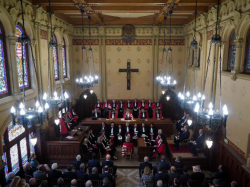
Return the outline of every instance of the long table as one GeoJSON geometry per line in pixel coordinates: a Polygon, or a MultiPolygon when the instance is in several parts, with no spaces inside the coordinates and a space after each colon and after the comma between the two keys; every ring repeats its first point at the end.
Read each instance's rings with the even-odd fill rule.
{"type": "Polygon", "coordinates": [[[85,133],[87,126],[85,127],[79,127],[83,130],[82,131],[76,130],[72,130],[68,135],[74,137],[70,139],[64,138],[60,141],[46,141],[46,154],[47,152],[46,158],[47,164],[58,163],[58,165],[62,167],[66,167],[69,163],[74,163],[72,162],[76,160],[76,156],[79,154],[81,154],[81,145],[84,138],[85,133]]]}
{"type": "Polygon", "coordinates": [[[145,127],[149,127],[149,126],[152,122],[157,129],[162,129],[163,133],[168,137],[171,137],[169,136],[173,135],[173,128],[174,124],[172,120],[168,118],[160,120],[156,119],[147,119],[142,121],[142,120],[141,119],[129,120],[121,120],[121,118],[115,118],[111,120],[109,119],[103,118],[99,118],[95,120],[93,120],[90,118],[85,118],[84,121],[83,119],[79,125],[80,126],[90,126],[94,133],[99,133],[102,121],[103,123],[104,121],[109,128],[112,121],[113,123],[114,121],[115,125],[121,124],[124,127],[127,122],[129,122],[130,126],[136,123],[137,123],[139,128],[140,127],[142,122],[147,126],[145,127]]]}

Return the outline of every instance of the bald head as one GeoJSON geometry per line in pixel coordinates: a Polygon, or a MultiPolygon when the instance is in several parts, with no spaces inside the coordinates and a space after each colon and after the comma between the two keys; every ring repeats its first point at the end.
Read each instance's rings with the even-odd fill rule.
{"type": "Polygon", "coordinates": [[[71,187],[76,187],[77,185],[77,181],[78,180],[74,179],[72,180],[71,181],[71,187]]]}
{"type": "Polygon", "coordinates": [[[163,187],[163,183],[162,180],[158,180],[157,183],[157,187],[163,187]]]}
{"type": "Polygon", "coordinates": [[[149,159],[146,155],[144,158],[144,162],[148,162],[149,160],[149,159]]]}
{"type": "Polygon", "coordinates": [[[239,187],[238,183],[236,181],[232,181],[231,183],[231,187],[239,187]]]}
{"type": "Polygon", "coordinates": [[[111,157],[108,153],[106,156],[106,160],[108,161],[112,158],[111,157]]]}
{"type": "Polygon", "coordinates": [[[14,172],[10,172],[7,177],[9,181],[10,180],[11,180],[16,176],[14,172]]]}
{"type": "Polygon", "coordinates": [[[175,166],[171,166],[171,167],[170,171],[171,169],[171,173],[175,173],[176,169],[176,167],[175,166]]]}
{"type": "Polygon", "coordinates": [[[88,180],[85,185],[85,187],[92,187],[92,182],[89,180],[88,180]]]}
{"type": "Polygon", "coordinates": [[[36,179],[34,178],[32,178],[29,180],[29,184],[35,186],[36,184],[36,179]]]}

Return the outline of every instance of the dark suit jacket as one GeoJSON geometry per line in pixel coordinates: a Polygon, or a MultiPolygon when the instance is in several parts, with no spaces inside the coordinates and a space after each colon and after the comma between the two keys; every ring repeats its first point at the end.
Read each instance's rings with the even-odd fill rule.
{"type": "Polygon", "coordinates": [[[189,138],[190,134],[188,130],[186,132],[182,131],[180,134],[179,139],[179,141],[182,141],[189,138]]]}
{"type": "Polygon", "coordinates": [[[73,165],[76,170],[80,170],[80,165],[85,162],[79,161],[75,161],[74,160],[73,165]]]}
{"type": "MultiPolygon", "coordinates": [[[[97,117],[100,118],[101,116],[99,112],[97,112],[97,117]]],[[[92,115],[92,117],[96,117],[95,114],[95,112],[93,112],[92,115]]]]}
{"type": "MultiPolygon", "coordinates": [[[[163,171],[166,171],[170,169],[170,166],[168,162],[162,161],[160,162],[159,163],[158,161],[157,166],[160,165],[162,166],[163,171]]],[[[157,168],[156,167],[156,169],[157,169],[157,168]]]]}
{"type": "Polygon", "coordinates": [[[152,164],[147,162],[142,162],[144,163],[140,163],[139,170],[140,178],[141,176],[141,171],[143,171],[146,166],[150,166],[149,167],[152,171],[152,164]]]}
{"type": "Polygon", "coordinates": [[[125,139],[124,135],[125,137],[125,131],[123,127],[121,127],[121,133],[119,133],[119,128],[117,128],[117,134],[120,134],[122,136],[123,140],[125,139]]]}
{"type": "MultiPolygon", "coordinates": [[[[145,132],[144,133],[144,134],[148,136],[148,132],[149,134],[148,129],[147,127],[144,127],[145,132]]],[[[141,127],[139,132],[139,136],[141,136],[143,134],[143,128],[141,127]]]]}
{"type": "Polygon", "coordinates": [[[102,167],[105,167],[107,165],[110,167],[114,167],[114,165],[112,161],[108,161],[104,160],[106,161],[102,161],[102,167]]]}
{"type": "Polygon", "coordinates": [[[99,174],[90,174],[89,176],[89,180],[92,180],[90,181],[95,180],[100,180],[100,178],[99,174]]]}
{"type": "Polygon", "coordinates": [[[92,160],[94,159],[88,161],[88,166],[91,167],[95,167],[100,168],[100,164],[99,160],[92,160]]]}
{"type": "Polygon", "coordinates": [[[183,168],[184,166],[185,165],[181,162],[175,162],[174,165],[176,168],[183,168]]]}
{"type": "Polygon", "coordinates": [[[205,174],[200,172],[194,172],[196,173],[192,173],[191,178],[194,180],[203,181],[205,178],[205,174]]]}
{"type": "Polygon", "coordinates": [[[49,172],[48,170],[48,177],[51,178],[59,178],[63,176],[61,171],[54,170],[50,170],[49,172]]]}
{"type": "Polygon", "coordinates": [[[191,176],[188,174],[184,174],[180,175],[180,181],[185,182],[189,181],[188,180],[191,176]]]}
{"type": "Polygon", "coordinates": [[[214,177],[211,179],[223,179],[227,178],[227,176],[226,172],[217,172],[219,173],[215,173],[214,177]]]}
{"type": "Polygon", "coordinates": [[[102,180],[106,177],[110,180],[108,181],[112,181],[112,175],[109,173],[104,173],[100,175],[101,180],[102,180]]]}
{"type": "MultiPolygon", "coordinates": [[[[117,137],[117,128],[115,127],[113,127],[113,133],[114,137],[117,137]]],[[[110,127],[109,130],[108,135],[110,136],[111,135],[111,131],[112,127],[110,127]]]]}
{"type": "Polygon", "coordinates": [[[76,175],[77,177],[77,179],[79,179],[87,181],[89,177],[88,174],[84,173],[86,172],[81,171],[77,171],[76,175]]]}
{"type": "MultiPolygon", "coordinates": [[[[108,137],[110,133],[110,130],[106,125],[104,129],[105,133],[105,136],[108,137]]],[[[100,130],[100,134],[102,129],[103,129],[101,125],[100,130]]]]}
{"type": "Polygon", "coordinates": [[[204,143],[205,139],[205,136],[203,135],[199,137],[199,134],[196,140],[196,147],[201,148],[203,148],[204,143]]]}
{"type": "Polygon", "coordinates": [[[174,181],[175,178],[179,178],[179,174],[175,173],[170,173],[168,174],[169,180],[170,181],[174,181]]]}
{"type": "Polygon", "coordinates": [[[159,181],[157,180],[168,181],[168,175],[165,173],[157,173],[154,177],[154,182],[155,182],[159,181]]]}
{"type": "Polygon", "coordinates": [[[33,177],[36,179],[41,180],[47,180],[46,174],[43,172],[37,171],[33,173],[33,177]]]}
{"type": "Polygon", "coordinates": [[[72,179],[76,179],[76,173],[75,172],[71,172],[67,171],[68,172],[64,172],[63,177],[65,178],[72,179]]]}

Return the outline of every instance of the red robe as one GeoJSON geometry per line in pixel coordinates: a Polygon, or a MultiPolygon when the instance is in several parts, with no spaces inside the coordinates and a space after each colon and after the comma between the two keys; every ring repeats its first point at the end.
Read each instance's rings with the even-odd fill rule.
{"type": "Polygon", "coordinates": [[[134,144],[130,142],[124,142],[122,146],[123,147],[124,146],[133,148],[132,149],[132,153],[134,153],[134,144]]]}
{"type": "Polygon", "coordinates": [[[74,118],[71,112],[69,112],[70,117],[73,118],[75,123],[77,123],[77,121],[79,117],[78,116],[74,116],[74,118]]]}
{"type": "MultiPolygon", "coordinates": [[[[132,118],[133,116],[130,112],[129,114],[129,118],[132,118]]],[[[127,117],[126,113],[124,113],[123,118],[126,118],[127,117]]]]}
{"type": "MultiPolygon", "coordinates": [[[[151,109],[155,109],[155,104],[153,103],[151,103],[151,109]]],[[[148,109],[149,107],[149,103],[146,103],[146,105],[145,109],[148,109]]]]}
{"type": "Polygon", "coordinates": [[[130,108],[132,109],[133,107],[133,103],[130,102],[130,107],[128,107],[128,102],[126,102],[125,105],[125,109],[130,108]]]}
{"type": "Polygon", "coordinates": [[[63,119],[64,118],[60,118],[60,122],[61,132],[62,135],[65,134],[69,133],[68,132],[68,128],[67,128],[65,123],[63,119]]]}
{"type": "Polygon", "coordinates": [[[96,103],[94,108],[96,109],[97,108],[101,109],[102,108],[102,104],[100,103],[99,103],[99,107],[97,107],[97,105],[98,103],[96,103]]]}
{"type": "Polygon", "coordinates": [[[155,109],[159,108],[160,105],[161,110],[162,108],[162,104],[160,102],[158,107],[157,106],[157,101],[155,104],[155,109]]]}
{"type": "MultiPolygon", "coordinates": [[[[110,118],[112,118],[112,114],[110,112],[109,117],[110,118]]],[[[115,112],[114,117],[115,118],[117,118],[117,114],[115,112]]]]}
{"type": "MultiPolygon", "coordinates": [[[[157,145],[158,156],[159,155],[162,155],[160,156],[164,155],[165,150],[166,146],[164,143],[160,143],[162,144],[158,147],[157,145]]],[[[157,155],[157,153],[153,154],[152,158],[155,158],[157,155]]]]}
{"type": "MultiPolygon", "coordinates": [[[[107,108],[111,109],[111,107],[110,103],[107,103],[107,108]]],[[[105,103],[103,103],[101,109],[105,109],[105,103]]]]}
{"type": "Polygon", "coordinates": [[[112,110],[113,108],[113,104],[115,104],[115,110],[118,110],[118,104],[116,103],[111,103],[110,105],[112,110]]]}
{"type": "MultiPolygon", "coordinates": [[[[140,111],[138,118],[141,118],[142,113],[140,111]]],[[[146,113],[146,117],[144,118],[149,118],[149,116],[147,112],[144,113],[146,113]]]]}
{"type": "MultiPolygon", "coordinates": [[[[157,114],[155,112],[153,115],[153,119],[157,119],[157,116],[156,118],[157,114]]],[[[162,114],[159,113],[159,118],[162,118],[162,114]]]]}
{"type": "Polygon", "coordinates": [[[146,109],[147,105],[146,101],[145,103],[144,101],[144,107],[142,105],[142,103],[139,103],[138,106],[140,108],[144,108],[146,109]]]}

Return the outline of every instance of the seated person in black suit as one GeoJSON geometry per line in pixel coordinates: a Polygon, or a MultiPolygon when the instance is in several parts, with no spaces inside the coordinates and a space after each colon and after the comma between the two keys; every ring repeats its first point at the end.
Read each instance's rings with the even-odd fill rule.
{"type": "Polygon", "coordinates": [[[98,168],[97,167],[93,167],[92,170],[92,172],[89,176],[89,180],[93,181],[94,180],[100,180],[100,177],[98,172],[98,168]]]}
{"type": "Polygon", "coordinates": [[[139,170],[139,174],[141,179],[141,175],[142,173],[141,170],[142,172],[147,165],[150,169],[151,171],[152,169],[152,165],[153,164],[149,163],[149,159],[146,155],[144,158],[144,162],[142,163],[140,163],[139,170]]]}
{"type": "Polygon", "coordinates": [[[81,160],[81,155],[77,155],[76,157],[76,161],[73,162],[73,167],[74,165],[75,170],[80,170],[80,165],[84,162],[82,161],[81,160]]]}
{"type": "Polygon", "coordinates": [[[57,170],[58,166],[58,164],[57,163],[53,163],[51,167],[51,169],[52,170],[48,171],[48,177],[51,178],[59,178],[63,176],[62,172],[57,170]]]}
{"type": "Polygon", "coordinates": [[[175,160],[174,166],[179,169],[179,168],[183,168],[184,166],[184,164],[182,162],[182,157],[181,156],[177,156],[175,160]]]}
{"type": "Polygon", "coordinates": [[[103,170],[104,168],[104,174],[103,172],[100,176],[101,180],[102,180],[107,177],[109,180],[109,181],[113,181],[112,175],[109,173],[109,166],[104,166],[103,170]]]}
{"type": "Polygon", "coordinates": [[[109,186],[110,182],[108,178],[104,178],[103,181],[103,185],[99,187],[110,187],[110,184],[109,186]]]}
{"type": "Polygon", "coordinates": [[[157,168],[158,172],[154,177],[154,182],[155,182],[159,181],[157,180],[168,181],[168,175],[165,173],[163,173],[163,170],[161,165],[157,165],[157,168]]]}
{"type": "Polygon", "coordinates": [[[205,178],[205,174],[201,172],[200,166],[198,164],[197,166],[193,166],[193,169],[194,171],[191,176],[192,180],[200,181],[204,181],[205,178]]]}
{"type": "MultiPolygon", "coordinates": [[[[92,145],[91,147],[88,143],[88,139],[86,138],[85,138],[82,145],[83,154],[89,158],[91,158],[93,150],[92,145]]],[[[75,165],[75,162],[74,163],[75,165]]]]}
{"type": "Polygon", "coordinates": [[[165,156],[161,156],[161,161],[157,163],[155,167],[154,168],[154,176],[157,172],[157,166],[160,165],[162,166],[162,169],[163,173],[167,173],[170,168],[170,164],[167,162],[165,162],[165,156]]]}
{"type": "Polygon", "coordinates": [[[187,111],[184,111],[184,116],[179,120],[178,121],[176,124],[176,128],[179,133],[181,130],[181,128],[183,128],[187,121],[189,115],[185,112],[187,111]]]}
{"type": "Polygon", "coordinates": [[[225,169],[223,165],[219,165],[218,168],[219,171],[216,173],[215,174],[211,179],[211,180],[216,179],[227,179],[227,172],[226,174],[225,169]]]}
{"type": "Polygon", "coordinates": [[[179,174],[176,173],[176,169],[175,166],[171,166],[170,171],[170,173],[168,175],[169,181],[172,182],[173,182],[175,178],[179,178],[179,174]]]}
{"type": "Polygon", "coordinates": [[[188,128],[185,124],[184,129],[185,130],[181,132],[180,131],[179,136],[175,136],[174,140],[175,146],[176,147],[175,151],[179,151],[179,143],[184,141],[185,140],[189,138],[190,134],[188,130],[188,128]]]}
{"type": "Polygon", "coordinates": [[[80,166],[80,171],[77,171],[76,174],[77,177],[75,178],[86,181],[88,180],[88,174],[86,174],[85,165],[83,162],[80,166]]]}
{"type": "Polygon", "coordinates": [[[92,116],[94,118],[100,118],[101,116],[97,109],[94,109],[94,113],[93,111],[92,116]]]}
{"type": "Polygon", "coordinates": [[[200,129],[199,132],[199,134],[196,140],[197,141],[191,142],[189,143],[189,147],[191,151],[192,156],[197,156],[196,148],[203,148],[204,143],[205,139],[204,135],[203,134],[203,129],[200,129]]]}
{"type": "Polygon", "coordinates": [[[88,167],[92,167],[90,168],[96,167],[99,171],[101,173],[100,161],[96,159],[96,153],[92,153],[92,160],[89,160],[88,163],[88,167]]]}
{"type": "Polygon", "coordinates": [[[113,168],[113,175],[115,175],[116,174],[117,166],[115,165],[114,164],[111,160],[110,162],[111,157],[108,153],[106,156],[106,160],[104,161],[102,161],[102,168],[104,168],[106,166],[113,168]]]}
{"type": "Polygon", "coordinates": [[[47,180],[47,177],[45,171],[46,170],[44,166],[43,165],[39,165],[38,167],[38,171],[36,171],[33,173],[33,177],[38,180],[47,180]]]}
{"type": "Polygon", "coordinates": [[[68,171],[64,172],[63,177],[69,179],[75,179],[76,177],[76,173],[74,172],[72,172],[72,166],[70,165],[67,166],[67,170],[68,171]]]}
{"type": "Polygon", "coordinates": [[[60,177],[57,181],[57,185],[52,186],[54,187],[64,187],[64,182],[63,178],[60,177]]]}
{"type": "Polygon", "coordinates": [[[184,174],[180,175],[180,181],[183,182],[187,182],[190,177],[191,177],[188,173],[188,169],[185,165],[183,168],[183,173],[184,174]]]}

